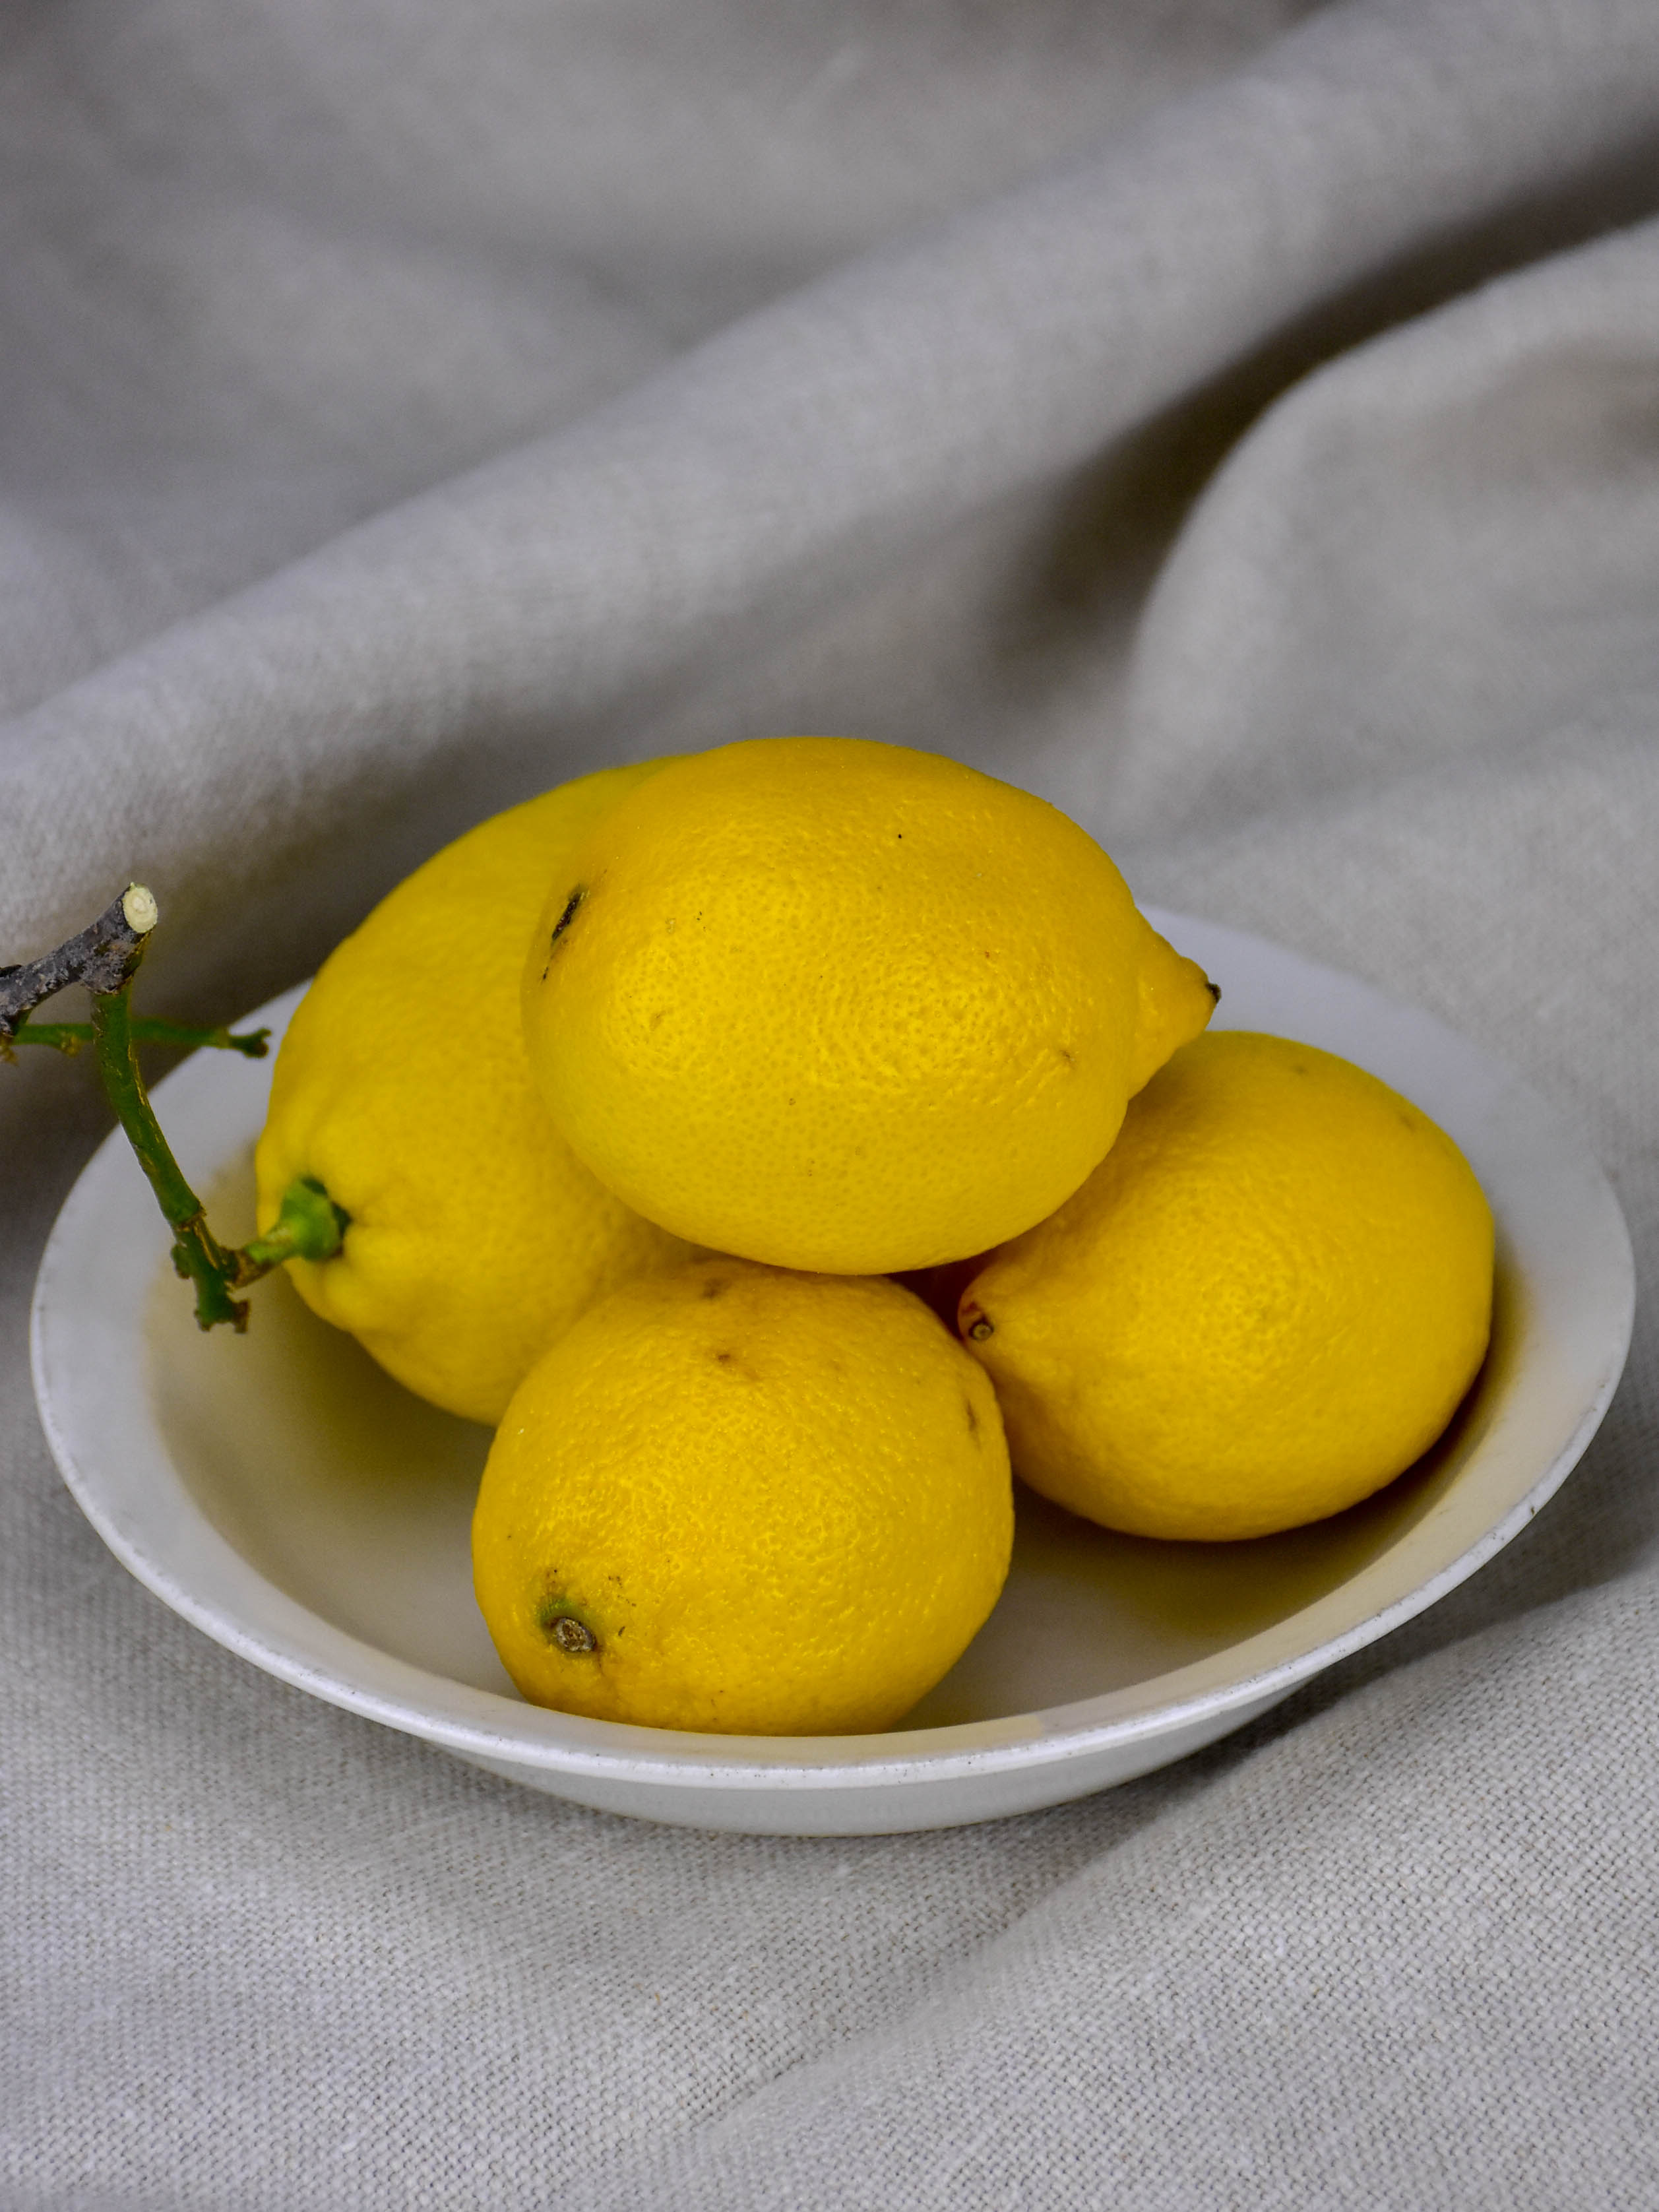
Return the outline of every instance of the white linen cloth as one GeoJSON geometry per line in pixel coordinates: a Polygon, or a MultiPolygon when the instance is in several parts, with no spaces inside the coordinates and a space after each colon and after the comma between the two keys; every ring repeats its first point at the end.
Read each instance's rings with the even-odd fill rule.
{"type": "MultiPolygon", "coordinates": [[[[43,950],[138,875],[165,905],[144,1003],[219,1019],[301,975],[412,860],[487,810],[600,761],[787,728],[852,731],[950,750],[1054,797],[1103,839],[1143,896],[1256,928],[1435,1008],[1581,1118],[1620,1190],[1650,1298],[1659,1246],[1659,10],[1651,0],[19,0],[0,40],[0,960],[43,950]]],[[[852,1842],[727,1838],[594,1815],[519,1790],[279,1686],[206,1642],[121,1572],[61,1488],[33,1418],[24,1332],[40,1240],[104,1121],[88,1068],[29,1054],[0,1073],[1,2202],[21,2208],[1335,2208],[1511,2212],[1659,2203],[1659,1511],[1652,1324],[1591,1454],[1539,1523],[1453,1599],[1197,1759],[1051,1814],[947,1833],[852,1842]]]]}

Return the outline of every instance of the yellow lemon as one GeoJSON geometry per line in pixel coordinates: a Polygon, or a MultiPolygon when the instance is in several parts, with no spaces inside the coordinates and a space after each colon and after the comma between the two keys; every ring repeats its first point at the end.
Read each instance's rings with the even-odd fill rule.
{"type": "Polygon", "coordinates": [[[489,1456],[472,1526],[477,1603],[509,1674],[529,1699],[598,1718],[701,1731],[805,1735],[889,1728],[949,1668],[992,1608],[1009,1567],[1013,1511],[1007,1451],[991,1385],[933,1314],[887,1281],[785,1273],[736,1260],[709,1259],[627,1285],[595,1305],[542,1358],[514,1398],[489,1456]]]}
{"type": "Polygon", "coordinates": [[[1343,1059],[1278,1036],[1218,1032],[1188,1045],[1146,1085],[1103,1164],[1054,1217],[995,1254],[962,1297],[960,1326],[996,1385],[1017,1472],[1049,1498],[1107,1526],[1145,1535],[1207,1540],[1250,1537],[1318,1519],[1363,1498],[1403,1471],[1442,1431],[1476,1373],[1488,1342],[1493,1277],[1493,1222],[1474,1175],[1450,1139],[1406,1099],[1343,1059]]]}
{"type": "Polygon", "coordinates": [[[1176,1046],[1203,1028],[1214,1000],[1202,974],[1150,929],[1109,858],[1078,827],[1046,802],[941,757],[857,739],[802,737],[748,741],[670,763],[599,822],[554,884],[525,973],[525,1024],[533,1071],[550,1112],[580,1158],[632,1206],[696,1243],[787,1267],[860,1274],[918,1269],[988,1249],[1043,1217],[1078,1187],[1113,1142],[1128,1097],[1176,1046]]]}
{"type": "Polygon", "coordinates": [[[392,892],[326,961],[295,1013],[276,1062],[269,1114],[256,1153],[259,1228],[270,1229],[289,1186],[302,1179],[319,1184],[349,1218],[340,1252],[327,1261],[292,1262],[289,1271],[303,1299],[326,1319],[356,1335],[381,1365],[417,1394],[456,1413],[493,1423],[535,1358],[595,1295],[641,1268],[683,1260],[687,1249],[602,1188],[550,1124],[532,1089],[518,1013],[523,951],[547,888],[594,820],[651,771],[637,766],[590,775],[489,819],[434,857],[392,892]]]}

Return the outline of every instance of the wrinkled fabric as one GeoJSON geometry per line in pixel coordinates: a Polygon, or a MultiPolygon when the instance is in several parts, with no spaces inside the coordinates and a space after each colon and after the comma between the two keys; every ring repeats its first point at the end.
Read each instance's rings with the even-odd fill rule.
{"type": "MultiPolygon", "coordinates": [[[[45,950],[137,875],[164,900],[146,1002],[217,1020],[298,978],[414,860],[493,807],[599,763],[790,728],[850,731],[945,750],[1056,799],[1110,847],[1140,896],[1256,930],[1426,1005],[1526,1075],[1598,1150],[1628,1215],[1645,1299],[1659,1259],[1659,21],[1649,0],[1050,0],[763,8],[749,0],[433,7],[425,0],[164,0],[123,13],[27,0],[0,28],[0,961],[45,950]]],[[[0,1069],[0,2202],[21,2208],[1333,2208],[1512,2212],[1659,2202],[1657,1355],[1644,1306],[1625,1382],[1585,1461],[1540,1521],[1454,1596],[1195,1759],[1054,1812],[947,1832],[842,1841],[722,1837],[594,1814],[498,1781],[266,1678],[175,1619],[110,1559],[54,1473],[31,1400],[26,1310],[43,1237],[105,1122],[86,1065],[34,1054],[0,1069]]]]}

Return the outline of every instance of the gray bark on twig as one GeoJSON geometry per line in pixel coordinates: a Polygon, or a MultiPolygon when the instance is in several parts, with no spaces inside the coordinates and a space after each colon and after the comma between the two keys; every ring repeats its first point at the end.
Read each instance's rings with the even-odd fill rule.
{"type": "Polygon", "coordinates": [[[137,969],[155,916],[154,901],[131,884],[91,925],[33,961],[0,969],[0,1042],[9,1042],[21,1020],[34,1006],[74,982],[96,994],[118,991],[137,969]],[[142,927],[131,918],[136,908],[142,927]]]}

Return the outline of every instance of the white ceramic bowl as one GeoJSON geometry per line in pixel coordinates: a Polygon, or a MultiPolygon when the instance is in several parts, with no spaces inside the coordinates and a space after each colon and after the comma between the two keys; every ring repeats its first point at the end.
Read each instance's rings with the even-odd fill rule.
{"type": "MultiPolygon", "coordinates": [[[[198,1333],[148,1186],[118,1134],[94,1156],[64,1206],[41,1263],[33,1314],[34,1382],[46,1431],[70,1491],[116,1556],[163,1601],[222,1644],[291,1684],[527,1784],[599,1808],[688,1824],[764,1833],[878,1832],[968,1823],[1078,1797],[1176,1759],[1261,1713],[1310,1676],[1419,1613],[1489,1559],[1549,1498],[1594,1435],[1623,1367],[1634,1309],[1632,1249],[1615,1199],[1593,1158],[1532,1091],[1430,1016],[1255,938],[1175,915],[1155,921],[1224,986],[1218,1025],[1270,1030],[1346,1054],[1413,1098],[1460,1143],[1489,1193],[1499,1228],[1499,1291],[1492,1352],[1454,1427],[1420,1465],[1376,1498],[1326,1523],[1239,1546],[1178,1546],[1109,1535],[1022,1493],[1013,1570],[995,1613],[962,1660],[898,1730],[866,1737],[781,1739],[704,1736],[589,1722],[522,1703],[500,1667],[471,1598],[467,1525],[488,1432],[426,1407],[383,1376],[354,1342],[313,1318],[280,1277],[257,1287],[249,1334],[198,1333]]],[[[252,1145],[262,1121],[270,1063],[202,1052],[156,1086],[156,1107],[222,1237],[250,1231],[252,1145]]],[[[282,1027],[298,991],[248,1018],[282,1027]]]]}

